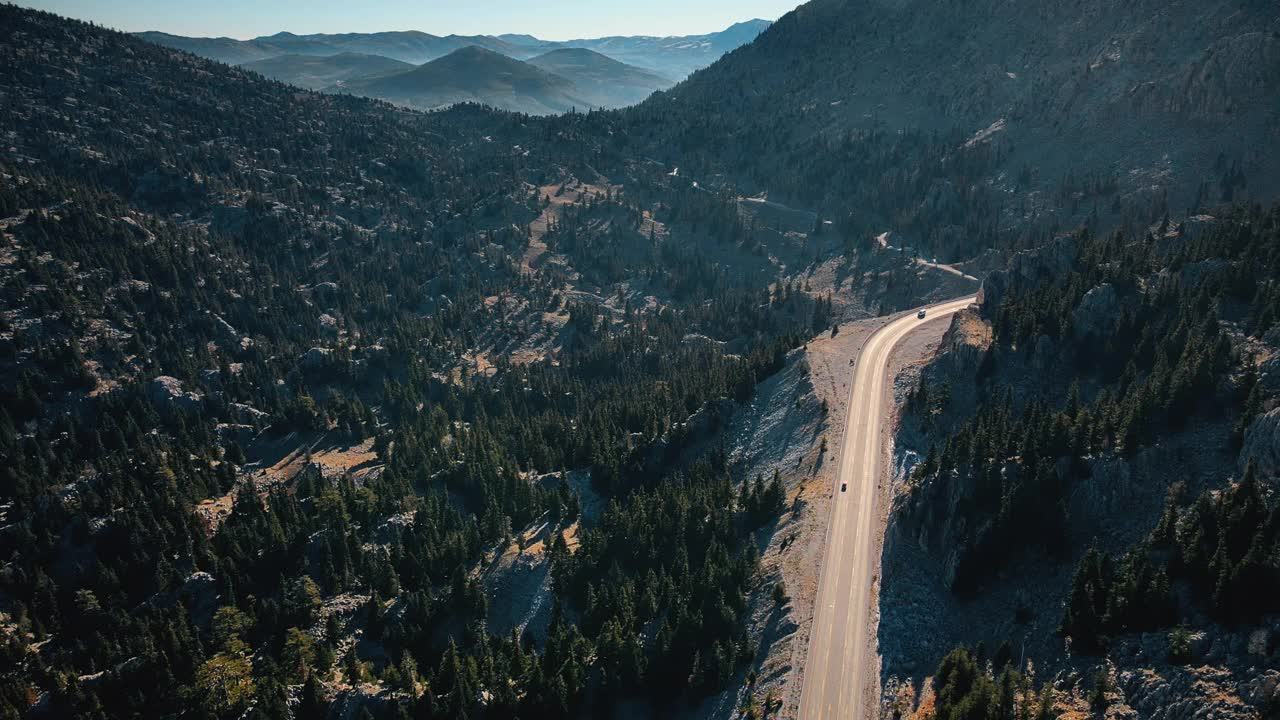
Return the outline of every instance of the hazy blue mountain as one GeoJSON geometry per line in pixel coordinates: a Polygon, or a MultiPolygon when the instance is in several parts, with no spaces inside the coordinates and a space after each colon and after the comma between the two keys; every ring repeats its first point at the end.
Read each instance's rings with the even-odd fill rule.
{"type": "MultiPolygon", "coordinates": [[[[273,44],[261,40],[244,41],[226,37],[206,38],[180,36],[156,31],[140,32],[138,36],[150,42],[234,65],[260,60],[288,53],[288,51],[273,44]]],[[[333,49],[332,53],[336,54],[339,50],[333,49]]]]}
{"type": "Polygon", "coordinates": [[[139,36],[152,42],[235,65],[288,54],[293,55],[327,56],[345,53],[377,55],[412,64],[419,64],[441,57],[462,47],[479,46],[514,57],[529,57],[537,52],[488,36],[439,36],[417,31],[395,31],[391,32],[297,35],[286,32],[245,40],[226,38],[193,38],[158,32],[142,32],[139,36]]]}
{"type": "Polygon", "coordinates": [[[297,35],[287,32],[245,40],[224,37],[197,38],[152,31],[137,34],[148,41],[235,65],[239,65],[284,55],[330,56],[345,53],[376,55],[417,65],[442,57],[463,47],[478,46],[522,61],[555,49],[582,48],[592,50],[622,62],[653,71],[675,81],[713,62],[725,53],[751,41],[771,23],[758,19],[735,24],[724,31],[702,35],[665,37],[623,36],[565,41],[547,41],[525,34],[463,36],[459,35],[438,36],[418,31],[297,35]]]}
{"type": "Polygon", "coordinates": [[[697,70],[710,65],[726,53],[751,42],[772,23],[760,18],[734,24],[723,31],[702,35],[665,37],[623,36],[573,40],[559,43],[559,47],[577,47],[590,49],[626,63],[651,70],[672,78],[681,79],[697,70]]]}
{"type": "Polygon", "coordinates": [[[412,64],[377,55],[346,52],[337,55],[325,56],[290,54],[244,63],[243,67],[261,74],[267,77],[310,89],[323,89],[341,85],[355,79],[364,79],[412,69],[412,64]]]}
{"type": "Polygon", "coordinates": [[[594,104],[580,94],[573,81],[528,63],[476,46],[467,46],[438,59],[404,72],[347,82],[343,87],[330,89],[382,99],[398,104],[426,110],[439,108],[461,102],[476,102],[504,109],[535,114],[556,114],[575,108],[584,109],[594,104]]]}
{"type": "Polygon", "coordinates": [[[529,64],[571,80],[582,95],[595,106],[606,107],[619,107],[634,104],[643,100],[657,90],[667,88],[674,84],[673,80],[656,73],[623,63],[591,50],[580,48],[564,48],[551,51],[528,60],[529,64]]]}

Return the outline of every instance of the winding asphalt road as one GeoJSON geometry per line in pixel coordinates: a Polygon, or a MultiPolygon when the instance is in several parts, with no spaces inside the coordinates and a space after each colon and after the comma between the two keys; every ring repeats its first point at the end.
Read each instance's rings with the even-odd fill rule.
{"type": "Polygon", "coordinates": [[[975,302],[971,296],[927,308],[927,318],[919,319],[914,311],[887,324],[868,339],[857,360],[834,490],[834,498],[802,686],[799,716],[802,720],[859,720],[867,710],[867,692],[878,695],[879,681],[872,661],[868,628],[872,586],[880,561],[872,555],[877,531],[874,525],[876,497],[880,476],[881,441],[886,393],[892,393],[888,364],[892,351],[901,340],[926,323],[943,320],[975,302]]]}

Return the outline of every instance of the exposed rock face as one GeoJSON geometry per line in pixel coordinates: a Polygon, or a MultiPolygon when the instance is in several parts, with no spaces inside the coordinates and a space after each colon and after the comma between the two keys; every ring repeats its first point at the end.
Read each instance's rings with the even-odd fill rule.
{"type": "Polygon", "coordinates": [[[327,365],[332,355],[332,349],[317,347],[311,347],[303,356],[300,362],[300,367],[308,369],[316,369],[321,368],[327,365]]]}
{"type": "Polygon", "coordinates": [[[321,332],[330,337],[336,337],[339,333],[339,320],[329,313],[324,313],[319,316],[318,322],[320,326],[321,332]]]}
{"type": "Polygon", "coordinates": [[[971,307],[953,315],[948,329],[944,335],[936,362],[950,364],[959,369],[975,370],[983,355],[992,343],[991,327],[979,316],[979,309],[971,307]]]}
{"type": "Polygon", "coordinates": [[[203,398],[202,394],[185,390],[182,382],[171,376],[158,376],[147,384],[147,395],[159,409],[171,411],[190,411],[198,408],[203,398]]]}
{"type": "Polygon", "coordinates": [[[218,596],[216,579],[210,573],[198,571],[188,577],[179,590],[179,597],[194,621],[198,624],[203,626],[209,622],[217,605],[218,596]]]}
{"type": "Polygon", "coordinates": [[[1280,708],[1280,670],[1270,668],[1251,681],[1243,685],[1242,689],[1247,692],[1247,699],[1257,706],[1267,708],[1280,708]]]}
{"type": "Polygon", "coordinates": [[[266,421],[269,416],[268,414],[247,404],[239,403],[230,403],[229,408],[233,417],[237,423],[252,425],[257,423],[266,421]]]}
{"type": "Polygon", "coordinates": [[[1077,255],[1077,246],[1074,236],[1061,236],[1042,247],[1016,253],[1011,259],[1006,270],[991,273],[983,282],[978,294],[978,301],[982,308],[984,317],[991,317],[998,308],[1006,291],[1023,283],[1034,283],[1063,274],[1071,268],[1077,255]]]}
{"type": "Polygon", "coordinates": [[[214,320],[220,332],[224,339],[234,344],[240,342],[240,335],[232,325],[219,315],[215,314],[214,320]]]}
{"type": "Polygon", "coordinates": [[[1104,283],[1092,289],[1086,293],[1073,313],[1072,319],[1073,325],[1077,332],[1086,337],[1100,337],[1112,326],[1119,311],[1120,303],[1119,295],[1110,283],[1104,283]]]}
{"type": "Polygon", "coordinates": [[[1256,418],[1245,434],[1244,441],[1239,458],[1239,467],[1243,470],[1251,460],[1255,463],[1257,471],[1264,477],[1273,477],[1280,476],[1280,408],[1276,408],[1256,418]]]}
{"type": "MultiPolygon", "coordinates": [[[[1183,668],[1125,670],[1117,674],[1117,685],[1122,691],[1127,705],[1137,712],[1137,717],[1170,720],[1257,720],[1257,708],[1246,703],[1252,693],[1266,693],[1266,678],[1262,677],[1243,682],[1229,670],[1206,666],[1183,668]]],[[[1271,678],[1271,692],[1274,693],[1274,678],[1271,678]]]]}
{"type": "Polygon", "coordinates": [[[215,431],[219,442],[225,445],[234,442],[243,446],[251,441],[256,431],[252,425],[225,423],[220,423],[215,426],[215,431]]]}
{"type": "Polygon", "coordinates": [[[323,306],[328,306],[335,301],[338,295],[339,287],[337,283],[329,281],[317,283],[310,288],[310,294],[313,300],[323,306]]]}

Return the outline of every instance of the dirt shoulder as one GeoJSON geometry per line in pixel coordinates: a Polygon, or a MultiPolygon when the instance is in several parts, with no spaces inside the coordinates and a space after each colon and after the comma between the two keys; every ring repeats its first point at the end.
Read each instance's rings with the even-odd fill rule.
{"type": "MultiPolygon", "coordinates": [[[[894,445],[903,405],[909,392],[918,382],[923,369],[937,353],[950,322],[949,317],[928,322],[908,336],[895,347],[890,359],[890,374],[894,392],[886,394],[881,415],[889,420],[881,426],[880,482],[877,490],[875,511],[876,527],[872,557],[882,558],[886,530],[893,503],[905,478],[904,474],[894,461],[896,455],[894,445]]],[[[878,637],[880,614],[880,584],[883,568],[878,564],[872,587],[871,621],[867,626],[867,635],[865,639],[872,651],[869,656],[874,658],[874,677],[882,677],[882,663],[878,645],[878,637]]],[[[879,693],[868,694],[862,717],[871,718],[879,716],[879,693]]]]}

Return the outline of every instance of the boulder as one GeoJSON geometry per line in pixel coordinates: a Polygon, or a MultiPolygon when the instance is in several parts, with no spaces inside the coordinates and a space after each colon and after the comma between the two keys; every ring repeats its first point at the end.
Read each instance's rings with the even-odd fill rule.
{"type": "Polygon", "coordinates": [[[217,606],[218,594],[218,589],[215,577],[206,572],[198,571],[188,577],[178,591],[179,598],[186,608],[193,622],[202,627],[206,626],[211,620],[217,606]]]}
{"type": "Polygon", "coordinates": [[[339,321],[332,315],[328,313],[322,313],[318,319],[321,332],[329,336],[337,336],[339,332],[339,321]]]}
{"type": "Polygon", "coordinates": [[[1264,671],[1256,677],[1241,686],[1248,700],[1259,707],[1275,707],[1280,706],[1280,670],[1270,669],[1264,671]]]}

